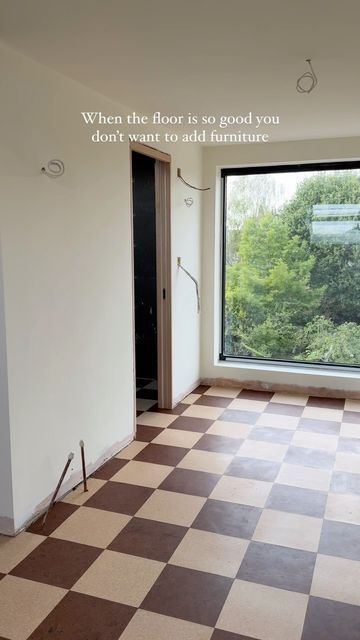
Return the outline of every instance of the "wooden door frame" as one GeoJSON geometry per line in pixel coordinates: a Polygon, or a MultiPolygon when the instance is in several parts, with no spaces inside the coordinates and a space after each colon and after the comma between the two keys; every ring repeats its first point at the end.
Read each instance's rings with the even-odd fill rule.
{"type": "MultiPolygon", "coordinates": [[[[130,145],[130,161],[134,152],[155,158],[155,198],[156,220],[157,304],[157,349],[158,389],[158,408],[172,409],[172,330],[171,307],[171,213],[170,186],[171,156],[154,148],[133,141],[130,145]]],[[[133,291],[133,342],[135,387],[136,389],[135,330],[135,310],[134,255],[132,251],[133,269],[132,287],[133,291]]],[[[131,180],[132,239],[133,237],[133,192],[131,180]]]]}

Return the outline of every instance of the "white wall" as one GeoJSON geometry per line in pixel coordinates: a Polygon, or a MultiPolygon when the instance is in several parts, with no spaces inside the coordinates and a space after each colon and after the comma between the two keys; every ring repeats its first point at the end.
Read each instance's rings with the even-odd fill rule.
{"type": "Polygon", "coordinates": [[[0,243],[0,531],[9,534],[14,534],[13,515],[12,483],[11,466],[10,435],[9,413],[8,392],[7,367],[5,319],[4,314],[4,296],[2,270],[1,247],[0,243]]]}
{"type": "MultiPolygon", "coordinates": [[[[43,506],[55,487],[69,450],[76,452],[67,488],[78,481],[80,469],[78,441],[84,438],[89,468],[97,466],[112,452],[118,451],[133,435],[134,417],[130,183],[130,158],[127,144],[93,145],[80,116],[81,111],[121,112],[120,107],[92,91],[2,46],[0,52],[1,134],[2,148],[0,163],[2,203],[0,220],[3,254],[4,299],[8,376],[14,525],[17,530],[43,506]],[[55,181],[40,174],[40,167],[53,157],[65,160],[66,173],[55,181]]],[[[170,145],[167,150],[173,155],[172,214],[173,242],[173,307],[174,397],[184,394],[199,377],[199,320],[187,283],[176,274],[176,255],[181,255],[198,274],[200,270],[200,202],[188,211],[183,202],[184,189],[174,176],[178,165],[197,183],[201,177],[200,153],[192,147],[170,145]]],[[[11,493],[1,484],[1,510],[11,501],[11,493]]],[[[4,442],[4,451],[10,460],[9,443],[4,442]]]]}
{"type": "Polygon", "coordinates": [[[220,231],[221,209],[220,168],[232,166],[331,160],[356,159],[360,157],[360,138],[348,138],[344,139],[318,140],[246,145],[234,145],[203,148],[203,183],[212,187],[211,191],[205,193],[203,204],[202,234],[203,316],[206,320],[202,325],[201,364],[201,377],[208,380],[225,379],[261,385],[265,387],[275,385],[289,385],[308,386],[319,389],[331,389],[360,394],[360,374],[356,373],[312,370],[297,369],[276,365],[233,364],[218,361],[220,346],[220,231]]]}

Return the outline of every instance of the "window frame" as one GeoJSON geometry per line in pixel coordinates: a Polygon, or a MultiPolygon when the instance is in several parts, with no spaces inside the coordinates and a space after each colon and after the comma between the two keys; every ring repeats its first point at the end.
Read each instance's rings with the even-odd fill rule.
{"type": "Polygon", "coordinates": [[[327,161],[261,165],[250,165],[235,167],[221,167],[221,235],[220,262],[221,274],[220,295],[221,299],[220,306],[220,343],[219,362],[227,362],[252,363],[262,365],[289,365],[295,369],[299,367],[306,367],[315,369],[350,370],[359,372],[360,365],[320,362],[300,360],[280,359],[230,355],[225,353],[225,299],[226,277],[226,237],[227,226],[226,222],[227,212],[227,186],[226,181],[228,176],[239,176],[261,174],[320,171],[360,169],[360,159],[359,160],[327,161]]]}

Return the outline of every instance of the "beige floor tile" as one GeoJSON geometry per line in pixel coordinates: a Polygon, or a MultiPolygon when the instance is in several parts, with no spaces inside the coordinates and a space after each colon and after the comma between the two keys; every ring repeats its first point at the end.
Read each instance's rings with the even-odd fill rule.
{"type": "Polygon", "coordinates": [[[135,440],[132,442],[119,452],[116,456],[116,458],[125,459],[131,460],[132,459],[145,448],[148,444],[148,442],[144,442],[136,441],[135,440]]]}
{"type": "Polygon", "coordinates": [[[235,580],[218,620],[217,627],[230,632],[263,640],[300,640],[307,606],[308,598],[305,594],[301,594],[240,580],[235,580]]]}
{"type": "Polygon", "coordinates": [[[356,473],[360,474],[360,455],[351,453],[341,452],[336,453],[335,467],[334,467],[336,471],[342,471],[352,473],[356,473]]]}
{"type": "Polygon", "coordinates": [[[331,471],[322,469],[316,469],[284,463],[282,465],[278,475],[275,481],[277,483],[303,488],[313,489],[323,491],[327,491],[329,490],[331,475],[331,471]]]}
{"type": "Polygon", "coordinates": [[[340,432],[340,436],[343,437],[356,438],[360,438],[360,424],[352,423],[342,423],[341,425],[340,432]]]}
{"type": "Polygon", "coordinates": [[[142,425],[153,426],[163,428],[167,428],[170,424],[176,420],[178,416],[170,414],[153,412],[146,412],[138,416],[136,420],[137,424],[142,425]]]}
{"type": "Polygon", "coordinates": [[[273,483],[229,476],[223,476],[219,481],[210,496],[210,498],[223,501],[247,505],[251,506],[264,507],[273,485],[273,483]]]}
{"type": "Polygon", "coordinates": [[[82,505],[107,482],[96,478],[88,478],[87,483],[88,491],[84,492],[83,484],[80,484],[75,490],[68,493],[61,501],[71,504],[82,505]]]}
{"type": "Polygon", "coordinates": [[[236,438],[236,439],[243,438],[241,439],[247,438],[253,426],[246,424],[233,422],[221,421],[215,421],[211,427],[207,431],[208,434],[220,435],[221,436],[236,438]]]}
{"type": "Polygon", "coordinates": [[[360,606],[360,562],[352,560],[318,554],[317,558],[313,578],[311,590],[311,595],[322,598],[325,598],[341,602],[360,606]]]}
{"type": "Polygon", "coordinates": [[[81,577],[71,590],[116,602],[138,607],[164,568],[164,563],[121,553],[105,550],[81,577]]]}
{"type": "Polygon", "coordinates": [[[66,594],[66,590],[45,584],[8,575],[0,581],[0,636],[13,640],[25,640],[31,634],[50,612],[66,594]]]}
{"type": "Polygon", "coordinates": [[[221,397],[232,398],[236,398],[239,393],[240,393],[241,389],[241,388],[222,387],[212,386],[206,392],[205,390],[204,396],[209,395],[221,397]]]}
{"type": "Polygon", "coordinates": [[[139,609],[135,614],[121,636],[121,640],[210,640],[213,630],[212,628],[163,615],[154,613],[139,609]]]}
{"type": "Polygon", "coordinates": [[[195,432],[177,429],[168,429],[160,433],[152,442],[153,444],[157,444],[182,447],[186,448],[190,448],[194,446],[198,440],[202,437],[203,433],[199,433],[195,432]]]}
{"type": "Polygon", "coordinates": [[[59,526],[51,535],[52,537],[101,548],[106,548],[131,519],[130,516],[83,506],[76,511],[59,526]]]}
{"type": "Polygon", "coordinates": [[[236,455],[240,457],[253,458],[265,460],[281,462],[283,459],[288,449],[288,445],[266,442],[255,440],[245,440],[239,449],[236,455]]]}
{"type": "Polygon", "coordinates": [[[257,426],[267,426],[276,428],[292,430],[296,430],[299,423],[300,418],[298,417],[276,414],[262,413],[257,420],[256,423],[257,426]]]}
{"type": "Polygon", "coordinates": [[[187,396],[181,401],[182,404],[186,404],[190,405],[192,404],[201,397],[201,394],[198,394],[192,393],[187,396]]]}
{"type": "Polygon", "coordinates": [[[294,405],[305,406],[308,400],[309,396],[297,394],[275,393],[271,399],[270,403],[271,402],[286,404],[290,404],[294,405]]]}
{"type": "Polygon", "coordinates": [[[177,467],[182,468],[213,473],[224,473],[232,459],[232,455],[198,450],[190,450],[180,462],[177,467]]]}
{"type": "Polygon", "coordinates": [[[244,399],[239,398],[233,400],[228,407],[228,409],[233,410],[237,410],[257,412],[261,412],[264,410],[268,403],[263,401],[244,399]]]}
{"type": "Polygon", "coordinates": [[[303,550],[316,552],[318,548],[322,525],[322,519],[285,512],[270,510],[263,510],[253,536],[253,540],[303,550]]]}
{"type": "Polygon", "coordinates": [[[172,471],[174,467],[164,465],[149,463],[139,461],[131,460],[111,478],[112,483],[114,481],[148,487],[157,488],[161,483],[172,471]]]}
{"type": "Polygon", "coordinates": [[[305,431],[296,431],[293,436],[291,444],[294,446],[303,447],[313,449],[317,449],[332,452],[336,451],[338,444],[338,437],[334,435],[321,434],[305,431]]]}
{"type": "Polygon", "coordinates": [[[141,398],[137,398],[136,401],[136,409],[139,411],[147,411],[153,406],[156,404],[156,400],[147,399],[141,398]]]}
{"type": "Polygon", "coordinates": [[[225,409],[220,407],[216,407],[201,405],[196,405],[192,404],[181,414],[184,416],[198,418],[202,418],[214,420],[217,420],[224,411],[225,409]]]}
{"type": "Polygon", "coordinates": [[[347,411],[355,411],[360,412],[360,400],[358,399],[346,399],[344,409],[347,411]]]}
{"type": "Polygon", "coordinates": [[[325,514],[326,519],[339,521],[354,524],[360,525],[360,495],[340,494],[336,494],[330,493],[328,496],[325,514]]]}
{"type": "Polygon", "coordinates": [[[330,421],[341,422],[343,417],[343,411],[341,410],[324,408],[312,407],[304,407],[303,418],[307,418],[314,419],[330,421]]]}
{"type": "Polygon", "coordinates": [[[8,573],[41,543],[46,538],[43,536],[25,532],[23,532],[15,537],[0,536],[0,573],[8,573]]]}
{"type": "Polygon", "coordinates": [[[226,536],[199,530],[190,529],[185,536],[175,551],[169,562],[175,565],[234,578],[239,568],[248,546],[249,541],[234,537],[226,536]]]}
{"type": "Polygon", "coordinates": [[[173,524],[185,526],[190,526],[206,501],[206,498],[179,493],[160,490],[156,490],[139,510],[136,515],[137,517],[150,519],[173,524]]]}

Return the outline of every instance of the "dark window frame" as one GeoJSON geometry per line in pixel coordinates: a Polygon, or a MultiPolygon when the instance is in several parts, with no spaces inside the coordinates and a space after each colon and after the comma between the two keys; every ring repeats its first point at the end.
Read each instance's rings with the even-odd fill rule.
{"type": "Polygon", "coordinates": [[[261,174],[281,173],[315,171],[322,171],[354,169],[360,169],[360,160],[349,160],[345,161],[317,162],[246,166],[226,168],[221,168],[221,194],[222,204],[221,229],[221,328],[219,360],[222,361],[244,362],[258,364],[268,364],[291,365],[295,368],[299,366],[306,366],[312,368],[350,369],[359,371],[360,365],[331,363],[299,360],[264,358],[259,358],[252,356],[238,356],[225,353],[225,298],[226,276],[226,233],[227,223],[226,219],[227,213],[227,188],[226,181],[228,176],[239,176],[261,174]]]}

